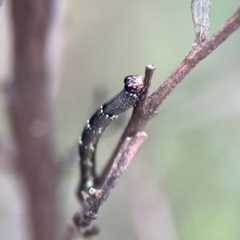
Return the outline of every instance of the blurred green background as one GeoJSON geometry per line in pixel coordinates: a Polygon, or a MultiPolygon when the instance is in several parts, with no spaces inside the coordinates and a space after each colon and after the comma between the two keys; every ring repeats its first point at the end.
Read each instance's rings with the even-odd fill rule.
{"type": "MultiPolygon", "coordinates": [[[[149,122],[145,130],[149,138],[143,145],[139,153],[123,176],[119,184],[100,211],[97,222],[102,230],[101,234],[97,239],[154,239],[169,240],[175,239],[184,240],[236,240],[240,238],[240,32],[239,29],[215,51],[198,65],[170,95],[163,103],[156,118],[149,122]]],[[[61,58],[60,81],[55,86],[55,94],[53,111],[55,151],[58,159],[74,147],[77,149],[78,137],[91,114],[105,101],[121,90],[124,77],[133,74],[143,74],[145,65],[153,63],[157,68],[154,74],[151,87],[151,93],[174,71],[190,50],[195,37],[190,8],[190,1],[170,1],[164,0],[142,1],[113,0],[103,1],[85,1],[73,0],[63,4],[65,16],[63,27],[65,46],[61,58]]],[[[7,239],[27,239],[25,222],[22,220],[25,198],[20,194],[18,181],[5,162],[1,158],[1,188],[4,188],[0,203],[0,218],[4,231],[13,223],[16,228],[16,237],[7,239]],[[7,211],[6,200],[10,195],[15,208],[7,211]]],[[[62,219],[61,224],[62,230],[78,207],[78,203],[74,195],[79,177],[77,160],[71,165],[62,178],[58,193],[62,219]]],[[[97,155],[99,172],[111,153],[130,115],[129,111],[109,127],[100,141],[97,155]]],[[[10,73],[10,43],[7,39],[11,35],[6,3],[1,8],[0,36],[1,56],[0,63],[2,80],[10,73]]],[[[213,1],[211,15],[211,36],[239,6],[239,0],[213,1]]],[[[0,98],[0,140],[9,138],[9,127],[3,94],[0,98]]]]}

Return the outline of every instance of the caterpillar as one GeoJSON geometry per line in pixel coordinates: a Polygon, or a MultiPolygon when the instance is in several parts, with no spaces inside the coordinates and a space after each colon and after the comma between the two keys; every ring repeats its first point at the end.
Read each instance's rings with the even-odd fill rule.
{"type": "Polygon", "coordinates": [[[144,76],[131,75],[124,78],[124,88],[118,93],[113,97],[102,105],[93,115],[87,122],[84,128],[81,136],[79,136],[79,155],[81,176],[80,183],[78,191],[78,196],[81,196],[81,191],[83,190],[87,191],[92,187],[97,184],[96,166],[95,159],[96,150],[99,139],[104,131],[107,127],[114,119],[118,118],[118,115],[123,112],[130,108],[135,106],[141,101],[143,96],[146,91],[144,76]]]}

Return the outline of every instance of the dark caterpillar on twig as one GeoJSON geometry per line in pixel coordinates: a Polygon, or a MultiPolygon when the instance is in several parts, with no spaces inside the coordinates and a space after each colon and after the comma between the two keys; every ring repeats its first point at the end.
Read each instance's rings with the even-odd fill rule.
{"type": "Polygon", "coordinates": [[[92,187],[97,183],[96,171],[95,156],[96,149],[98,141],[101,136],[103,132],[112,121],[117,118],[119,114],[123,112],[132,107],[136,106],[141,100],[143,96],[146,91],[146,88],[143,76],[133,75],[129,75],[124,80],[124,89],[108,101],[101,106],[87,122],[87,123],[83,130],[82,134],[79,138],[79,152],[80,160],[81,176],[81,180],[77,195],[81,197],[81,191],[84,190],[86,191],[92,187]]]}

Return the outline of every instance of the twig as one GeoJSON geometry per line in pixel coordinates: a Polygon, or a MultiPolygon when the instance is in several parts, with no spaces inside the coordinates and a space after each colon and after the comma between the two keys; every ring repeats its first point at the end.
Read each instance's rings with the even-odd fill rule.
{"type": "MultiPolygon", "coordinates": [[[[108,162],[100,178],[99,183],[100,186],[104,183],[109,172],[110,171],[114,161],[120,149],[120,148],[127,137],[129,137],[134,135],[138,132],[132,132],[134,133],[128,132],[127,136],[123,134],[118,144],[118,146],[115,150],[112,156],[108,162]]],[[[145,95],[143,101],[138,104],[134,109],[133,112],[133,116],[137,111],[141,111],[142,108],[144,103],[146,100],[150,86],[152,76],[155,69],[155,66],[151,65],[147,65],[145,69],[145,76],[144,80],[146,85],[147,90],[145,95]]],[[[140,120],[142,118],[139,118],[139,119],[140,120]]],[[[141,117],[145,117],[143,116],[142,116],[141,117]]],[[[129,130],[131,130],[130,128],[129,130]]]]}
{"type": "MultiPolygon", "coordinates": [[[[211,38],[203,43],[199,42],[194,43],[191,50],[187,56],[180,65],[162,85],[150,96],[146,100],[143,107],[135,109],[130,120],[128,125],[123,134],[121,139],[124,140],[128,136],[130,136],[142,130],[148,122],[152,117],[156,116],[158,107],[160,106],[163,101],[174,89],[186,76],[198,63],[210,54],[222,43],[235,31],[240,27],[240,7],[226,22],[211,38]]],[[[116,150],[111,158],[113,158],[117,154],[118,150],[116,150]]]]}
{"type": "Polygon", "coordinates": [[[110,171],[106,179],[101,188],[103,191],[103,195],[100,200],[100,205],[106,200],[113,189],[117,184],[119,180],[119,179],[130,163],[137,153],[142,143],[146,140],[147,136],[147,134],[143,132],[138,132],[137,134],[132,137],[127,137],[125,141],[123,143],[118,154],[115,159],[112,166],[110,171]]]}
{"type": "MultiPolygon", "coordinates": [[[[183,61],[178,68],[148,99],[147,104],[144,110],[146,110],[145,114],[150,114],[155,111],[156,111],[163,101],[172,91],[186,76],[198,63],[209,55],[234,32],[240,27],[240,7],[226,22],[210,39],[203,43],[195,42],[191,50],[187,56],[183,61]]],[[[144,122],[138,131],[142,129],[146,124],[148,122],[144,122]]]]}
{"type": "Polygon", "coordinates": [[[132,116],[124,132],[118,145],[110,159],[109,162],[102,175],[100,182],[103,182],[108,172],[112,165],[112,163],[119,151],[122,142],[129,136],[131,136],[142,130],[151,118],[155,117],[157,114],[157,110],[163,101],[171,92],[185,77],[199,62],[207,56],[214,50],[235,31],[239,28],[240,24],[240,7],[235,14],[208,40],[203,43],[199,41],[194,43],[191,50],[187,56],[180,65],[175,72],[173,72],[169,78],[150,96],[140,105],[134,109],[132,116]]]}
{"type": "Polygon", "coordinates": [[[99,233],[97,226],[90,229],[87,227],[90,226],[91,222],[97,218],[98,211],[103,202],[107,199],[111,192],[118,182],[122,174],[135,156],[137,154],[142,143],[146,140],[147,136],[145,132],[138,132],[135,136],[126,138],[126,139],[122,144],[118,154],[115,159],[114,163],[109,173],[106,178],[106,180],[103,184],[101,189],[91,188],[88,193],[82,190],[83,199],[84,198],[88,204],[88,207],[85,206],[85,209],[80,213],[75,213],[73,220],[69,225],[66,231],[62,240],[68,240],[73,239],[76,235],[78,233],[85,237],[89,237],[99,233]]]}
{"type": "MultiPolygon", "coordinates": [[[[118,182],[119,178],[118,174],[122,174],[140,147],[141,143],[145,140],[143,133],[139,133],[143,129],[150,119],[157,115],[157,110],[163,101],[197,64],[213,51],[235,31],[240,27],[240,7],[213,36],[209,40],[203,41],[200,38],[196,38],[196,42],[194,43],[190,52],[177,69],[152,95],[146,98],[144,102],[134,109],[133,113],[128,125],[125,130],[118,145],[111,158],[106,168],[103,173],[101,180],[103,184],[101,190],[92,189],[90,193],[83,193],[84,197],[91,206],[84,213],[75,215],[79,221],[75,221],[75,225],[79,228],[89,226],[92,221],[97,217],[97,213],[101,204],[106,200],[113,188],[118,182]],[[138,141],[138,134],[142,137],[138,141]],[[134,151],[133,155],[127,155],[134,151]]],[[[65,239],[70,240],[71,238],[65,239]]],[[[149,79],[151,79],[150,75],[149,79]]]]}

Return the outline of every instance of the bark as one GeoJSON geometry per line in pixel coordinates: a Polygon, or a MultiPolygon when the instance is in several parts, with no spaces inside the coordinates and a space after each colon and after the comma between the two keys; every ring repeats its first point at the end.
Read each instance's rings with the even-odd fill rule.
{"type": "Polygon", "coordinates": [[[38,240],[52,240],[56,239],[56,222],[57,218],[56,191],[55,177],[56,175],[52,145],[51,100],[49,92],[49,81],[48,60],[47,51],[49,42],[48,40],[52,17],[53,1],[49,0],[11,0],[11,12],[13,32],[13,59],[12,80],[6,90],[9,106],[10,119],[17,148],[19,170],[25,181],[29,199],[29,213],[32,235],[31,239],[38,240]]]}

